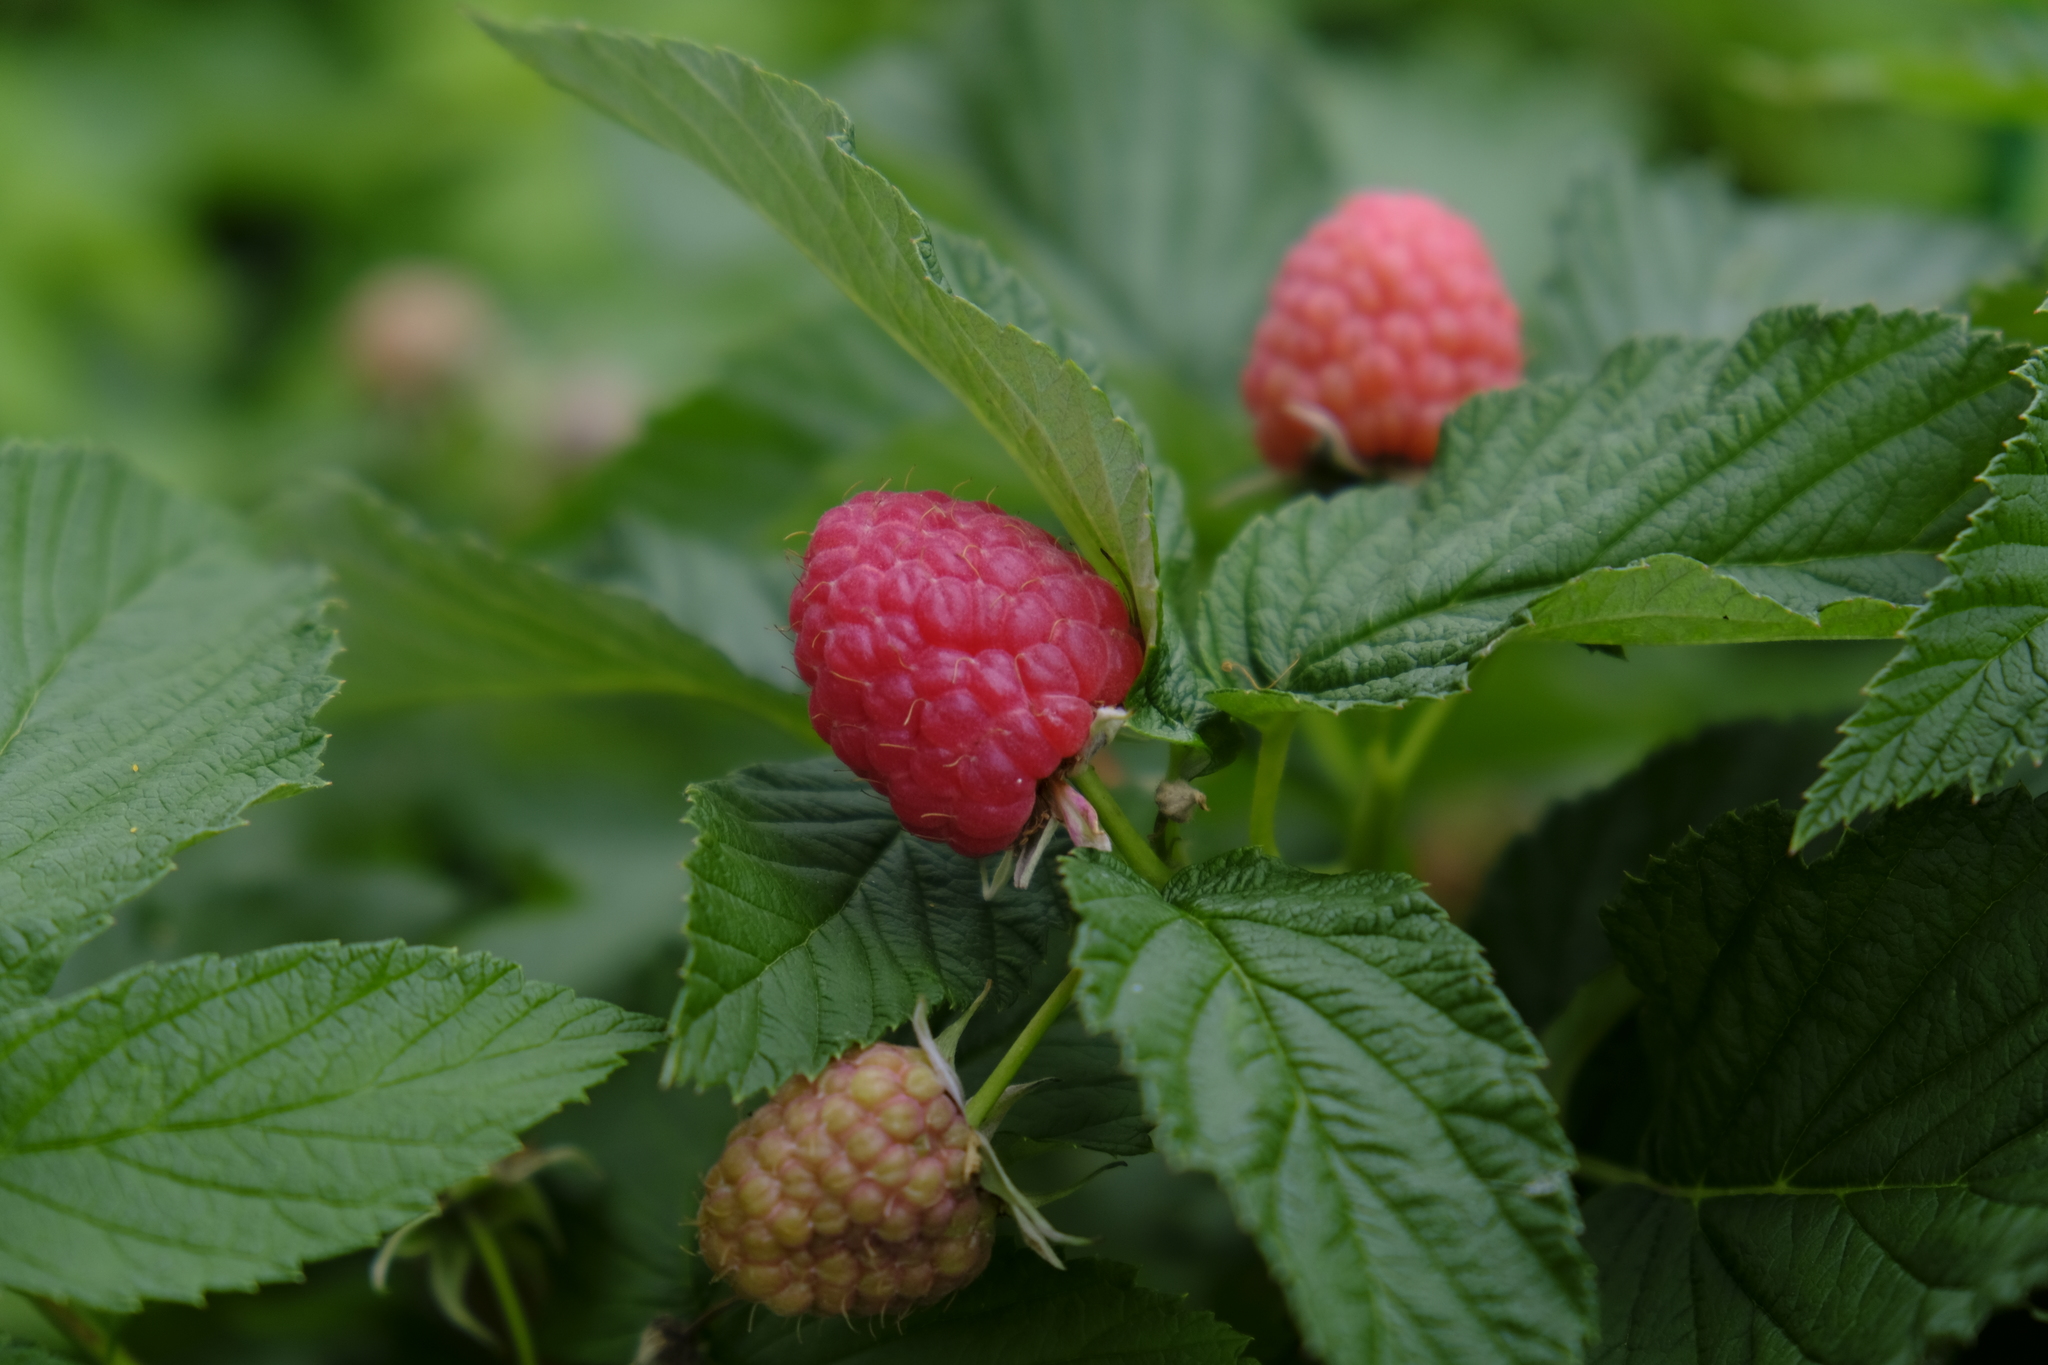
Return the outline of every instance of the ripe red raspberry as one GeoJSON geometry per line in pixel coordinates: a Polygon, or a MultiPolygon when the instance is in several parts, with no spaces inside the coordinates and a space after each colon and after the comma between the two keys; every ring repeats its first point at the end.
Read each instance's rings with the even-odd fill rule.
{"type": "Polygon", "coordinates": [[[845,764],[883,793],[907,830],[977,858],[1015,842],[1037,809],[1039,785],[1082,749],[1098,707],[1120,703],[1139,672],[1143,650],[1118,591],[1046,532],[985,502],[963,502],[936,492],[868,492],[826,513],[817,524],[790,607],[798,673],[812,688],[810,712],[815,729],[845,764]]]}
{"type": "Polygon", "coordinates": [[[1241,379],[1242,396],[1254,419],[1256,440],[1268,463],[1286,472],[1299,470],[1320,441],[1342,435],[1337,459],[1351,464],[1386,456],[1426,464],[1434,457],[1441,423],[1453,408],[1477,391],[1518,383],[1522,369],[1519,315],[1475,226],[1426,195],[1369,191],[1350,196],[1288,252],[1274,284],[1241,379]]]}
{"type": "Polygon", "coordinates": [[[978,1277],[989,1260],[997,1202],[977,1185],[978,1158],[971,1129],[926,1056],[918,1049],[877,1043],[834,1059],[815,1081],[797,1076],[732,1131],[722,1157],[709,1173],[698,1218],[699,1250],[718,1277],[729,1281],[737,1294],[783,1315],[899,1314],[952,1293],[978,1277]]]}

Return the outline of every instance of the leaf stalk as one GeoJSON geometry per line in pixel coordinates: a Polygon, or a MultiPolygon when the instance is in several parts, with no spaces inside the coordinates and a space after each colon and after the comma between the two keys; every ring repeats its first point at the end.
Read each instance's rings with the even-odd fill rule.
{"type": "Polygon", "coordinates": [[[1116,799],[1092,767],[1084,765],[1073,772],[1067,780],[1093,807],[1116,852],[1137,872],[1156,887],[1163,887],[1171,877],[1171,871],[1129,819],[1116,799]]]}
{"type": "Polygon", "coordinates": [[[1565,1112],[1577,1075],[1607,1035],[1643,1001],[1643,994],[1616,962],[1590,979],[1577,991],[1560,1014],[1544,1030],[1540,1042],[1550,1062],[1542,1077],[1561,1114],[1565,1112]]]}
{"type": "Polygon", "coordinates": [[[48,1322],[83,1351],[97,1365],[140,1365],[135,1357],[92,1321],[68,1304],[40,1295],[25,1295],[48,1322]]]}
{"type": "Polygon", "coordinates": [[[528,1322],[501,1246],[489,1226],[466,1205],[462,1213],[466,1229],[494,1292],[517,1365],[537,1365],[537,1358],[528,1322]]]}
{"type": "Polygon", "coordinates": [[[970,1127],[979,1129],[1051,1025],[1071,1001],[1081,980],[1081,971],[1076,968],[1069,971],[1032,1016],[983,1084],[967,1102],[964,1113],[970,1127]]]}
{"type": "Polygon", "coordinates": [[[1282,857],[1277,843],[1276,824],[1277,805],[1290,745],[1299,717],[1298,713],[1289,712],[1273,718],[1259,727],[1261,740],[1255,773],[1249,828],[1251,843],[1276,859],[1282,857]]]}
{"type": "Polygon", "coordinates": [[[1410,784],[1456,701],[1455,695],[1421,707],[1396,746],[1390,748],[1388,730],[1384,721],[1367,745],[1362,758],[1359,796],[1345,855],[1345,867],[1352,869],[1394,869],[1397,835],[1410,784]]]}

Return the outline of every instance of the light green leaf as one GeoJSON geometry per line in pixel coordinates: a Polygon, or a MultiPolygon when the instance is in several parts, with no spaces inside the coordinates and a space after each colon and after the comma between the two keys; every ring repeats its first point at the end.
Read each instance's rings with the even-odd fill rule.
{"type": "Polygon", "coordinates": [[[1942,575],[1933,554],[1908,551],[1849,562],[1851,573],[1839,573],[1839,565],[1818,559],[1800,567],[1732,566],[1724,573],[1680,554],[1653,555],[1625,568],[1595,568],[1529,605],[1519,638],[1585,644],[1640,645],[1888,638],[1899,633],[1926,592],[1942,575]],[[1876,582],[1854,581],[1860,568],[1871,568],[1876,582]]]}
{"type": "Polygon", "coordinates": [[[1597,792],[1551,806],[1537,828],[1512,841],[1491,868],[1466,927],[1483,946],[1504,992],[1525,1022],[1540,1033],[1563,1009],[1576,990],[1613,961],[1598,913],[1651,858],[1729,811],[1776,799],[1791,807],[1833,741],[1834,726],[1817,718],[1788,722],[1756,720],[1713,726],[1655,753],[1632,772],[1597,792]]]}
{"type": "Polygon", "coordinates": [[[68,1361],[40,1347],[13,1339],[0,1338],[0,1365],[71,1365],[68,1361]]]}
{"type": "Polygon", "coordinates": [[[1337,188],[1315,128],[1299,102],[1301,72],[1284,70],[1242,32],[1231,32],[1199,7],[1171,0],[1013,0],[984,7],[949,66],[973,163],[1036,275],[1053,283],[1093,331],[1129,352],[1163,362],[1211,390],[1231,390],[1280,257],[1314,217],[1331,207],[1337,188]]]}
{"type": "Polygon", "coordinates": [[[240,823],[242,810],[258,800],[318,787],[318,756],[326,736],[312,720],[337,685],[325,668],[335,648],[333,631],[320,622],[323,592],[317,572],[265,565],[227,516],[173,496],[108,455],[0,442],[0,650],[0,1011],[43,993],[70,952],[107,925],[109,910],[168,873],[178,849],[240,823]]]}
{"type": "Polygon", "coordinates": [[[1056,1270],[1017,1245],[1000,1245],[990,1267],[975,1283],[941,1306],[916,1311],[880,1336],[864,1323],[764,1318],[751,1325],[744,1315],[725,1314],[708,1329],[718,1361],[739,1365],[957,1365],[966,1360],[982,1365],[1228,1365],[1239,1360],[1247,1339],[1208,1313],[1189,1310],[1180,1298],[1135,1286],[1134,1268],[1094,1259],[1071,1260],[1064,1271],[1056,1270]]]}
{"type": "Polygon", "coordinates": [[[1952,308],[1972,283],[2021,266],[2024,246],[2008,234],[1977,223],[1922,218],[1900,213],[1743,201],[1716,172],[1703,168],[1647,175],[1624,162],[1577,183],[1556,230],[1561,261],[1544,283],[1531,322],[1540,355],[1549,368],[1592,373],[1608,351],[1632,337],[1660,334],[1734,340],[1758,312],[1785,305],[1808,304],[1847,308],[1870,303],[1884,310],[1952,308]]]}
{"type": "Polygon", "coordinates": [[[1901,651],[1876,677],[1800,813],[1794,836],[1799,845],[1855,815],[1964,783],[1977,795],[1995,788],[2014,764],[2048,756],[2048,455],[2039,428],[2048,411],[2048,367],[2037,355],[2019,371],[2032,390],[2025,429],[2008,442],[1984,476],[1993,493],[1944,557],[1950,573],[1906,629],[1901,651]]]}
{"type": "Polygon", "coordinates": [[[346,610],[342,621],[348,648],[340,665],[348,681],[347,701],[364,706],[410,705],[476,698],[619,693],[668,693],[732,705],[805,737],[812,733],[803,699],[743,673],[717,649],[680,629],[652,605],[610,589],[571,582],[544,568],[506,557],[473,539],[433,535],[367,490],[349,489],[326,501],[304,527],[311,548],[334,569],[346,610]]]}
{"type": "MultiPolygon", "coordinates": [[[[578,541],[625,513],[741,549],[783,551],[791,532],[809,529],[802,510],[805,495],[830,477],[832,458],[881,442],[907,425],[960,416],[952,397],[855,307],[842,301],[726,358],[715,381],[651,418],[635,444],[597,466],[561,499],[548,522],[523,543],[554,548],[578,541]]],[[[840,479],[830,492],[842,492],[848,480],[840,479]]]]}
{"type": "Polygon", "coordinates": [[[953,292],[975,304],[1000,324],[1020,329],[1080,367],[1096,385],[1102,382],[1102,366],[1092,343],[1069,330],[1055,318],[1048,302],[1017,271],[998,260],[990,249],[980,241],[935,224],[928,226],[930,248],[941,278],[953,292]]]}
{"type": "Polygon", "coordinates": [[[1083,924],[1075,958],[1085,977],[1078,996],[1091,1023],[1117,1032],[1158,1125],[1154,1142],[1173,1164],[1215,1173],[1287,1295],[1308,1347],[1333,1365],[1423,1360],[1560,1362],[1578,1359],[1593,1309],[1568,1178],[1571,1154],[1536,1074],[1542,1055],[1493,985],[1480,952],[1407,877],[1379,872],[1323,877],[1241,850],[1181,872],[1160,892],[1110,856],[1081,852],[1063,863],[1069,896],[1083,924]]]}
{"type": "Polygon", "coordinates": [[[627,510],[614,523],[612,541],[620,562],[608,582],[653,605],[681,630],[715,649],[743,673],[781,691],[798,681],[787,634],[790,590],[795,578],[787,563],[746,556],[712,539],[676,531],[627,510]]]}
{"type": "Polygon", "coordinates": [[[1301,501],[1249,524],[1220,560],[1204,601],[1200,646],[1210,669],[1240,689],[1211,696],[1235,715],[1313,706],[1384,705],[1461,690],[1469,663],[1519,628],[1608,643],[1835,637],[1890,629],[1927,568],[1912,557],[2016,425],[2025,390],[2008,375],[2018,350],[1939,315],[1786,310],[1765,315],[1734,345],[1664,339],[1624,344],[1591,380],[1553,380],[1471,400],[1448,420],[1439,461],[1418,490],[1383,486],[1301,501]]]}
{"type": "MultiPolygon", "coordinates": [[[[1132,595],[1135,615],[1149,640],[1157,624],[1157,580],[1149,518],[1149,486],[1140,438],[1079,366],[1017,326],[1007,325],[947,285],[929,231],[898,190],[854,155],[852,125],[843,111],[809,89],[732,54],[677,40],[659,40],[560,25],[509,26],[486,22],[490,34],[553,82],[710,171],[758,209],[959,398],[1011,452],[1086,555],[1132,595]]],[[[1016,300],[1007,293],[989,304],[999,309],[1016,300]]]]}
{"type": "Polygon", "coordinates": [[[433,1206],[435,1192],[517,1148],[516,1133],[601,1080],[627,1052],[658,1041],[656,1023],[551,986],[524,983],[515,965],[489,957],[387,943],[372,945],[297,945],[224,960],[204,957],[144,966],[96,987],[0,1016],[0,1285],[109,1309],[130,1310],[144,1297],[193,1301],[210,1289],[242,1289],[295,1275],[300,1262],[355,1249],[433,1206]]]}
{"type": "Polygon", "coordinates": [[[2048,812],[2013,790],[1974,806],[1955,793],[1887,815],[1811,867],[1784,853],[1793,817],[1772,807],[1727,817],[1653,867],[1603,915],[1618,958],[1645,998],[1640,1021],[1652,1098],[1634,1172],[1604,1173],[1624,1183],[1588,1203],[1588,1243],[1602,1269],[1602,1361],[1702,1364],[1709,1361],[1917,1363],[1940,1344],[1968,1340],[1994,1308],[2017,1301],[2048,1274],[2048,1021],[2041,1007],[2040,963],[2048,954],[2048,812]]]}
{"type": "Polygon", "coordinates": [[[740,1097],[818,1068],[850,1046],[870,1041],[911,1018],[917,996],[965,1006],[992,980],[998,1007],[1014,996],[1036,968],[1062,915],[1050,877],[1041,874],[1027,892],[1004,888],[984,903],[978,863],[906,832],[879,796],[832,758],[759,766],[690,787],[690,820],[700,832],[690,859],[689,950],[670,1073],[703,1084],[725,1083],[740,1097]]]}

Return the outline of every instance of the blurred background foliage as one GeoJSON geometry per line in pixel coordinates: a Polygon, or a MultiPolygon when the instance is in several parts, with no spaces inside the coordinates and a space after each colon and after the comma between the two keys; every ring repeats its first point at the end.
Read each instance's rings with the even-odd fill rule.
{"type": "MultiPolygon", "coordinates": [[[[959,487],[1043,515],[993,443],[781,241],[712,181],[545,87],[441,0],[0,0],[0,432],[105,443],[170,483],[258,514],[289,553],[321,546],[313,502],[338,474],[374,486],[414,516],[633,592],[725,649],[743,671],[792,688],[773,623],[790,579],[783,542],[856,483],[959,487]]],[[[1374,184],[1425,188],[1479,221],[1526,311],[1560,258],[1553,229],[1579,176],[1630,162],[1726,179],[1745,194],[1971,220],[1979,320],[2029,332],[2048,220],[2048,9],[1968,0],[1198,0],[1162,7],[1144,71],[1086,66],[1039,12],[962,0],[491,0],[493,14],[559,14],[723,43],[822,87],[855,115],[862,150],[936,220],[992,240],[1088,338],[1185,479],[1204,555],[1274,495],[1243,489],[1258,467],[1231,392],[1239,341],[1278,249],[1340,190],[1374,184]],[[1131,192],[1131,166],[1157,170],[1159,195],[1131,192]]],[[[202,846],[69,969],[74,986],[140,960],[306,939],[390,937],[493,949],[574,988],[665,1014],[680,959],[684,786],[746,762],[813,752],[802,738],[702,700],[533,696],[407,706],[344,655],[324,792],[255,811],[249,829],[202,846]]],[[[1843,714],[1884,648],[1787,646],[1601,656],[1564,647],[1510,647],[1480,667],[1415,788],[1406,856],[1455,914],[1471,905],[1497,852],[1552,801],[1610,780],[1660,745],[1724,718],[1843,714]]],[[[638,1065],[542,1134],[589,1150],[596,1166],[545,1174],[571,1249],[528,1275],[554,1359],[624,1362],[649,1315],[687,1302],[677,1224],[733,1113],[724,1097],[662,1094],[638,1065]]],[[[314,1269],[307,1284],[144,1313],[127,1339],[151,1363],[490,1359],[433,1313],[418,1283],[373,1298],[361,1257],[314,1269]]],[[[1145,1157],[1076,1197],[1066,1222],[1254,1333],[1262,1361],[1294,1358],[1279,1300],[1217,1198],[1145,1157]]],[[[1284,807],[1288,852],[1309,864],[1337,856],[1359,726],[1331,723],[1299,749],[1284,807]]],[[[1246,764],[1208,780],[1215,812],[1189,829],[1198,851],[1241,843],[1246,764]]],[[[1122,747],[1123,792],[1142,810],[1164,754],[1122,747]]],[[[0,1295],[0,1330],[39,1331],[22,1304],[0,1295]]]]}

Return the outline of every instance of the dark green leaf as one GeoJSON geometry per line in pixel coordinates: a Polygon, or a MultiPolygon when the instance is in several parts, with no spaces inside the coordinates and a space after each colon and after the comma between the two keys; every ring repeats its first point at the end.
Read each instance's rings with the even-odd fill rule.
{"type": "Polygon", "coordinates": [[[1220,561],[1204,602],[1201,644],[1209,664],[1241,690],[1211,696],[1233,713],[1407,701],[1461,690],[1469,663],[1516,629],[1594,643],[1805,639],[1890,633],[1931,573],[1919,545],[2015,427],[2025,390],[2008,376],[2018,351],[1941,315],[1789,311],[1766,314],[1735,344],[1657,340],[1623,345],[1591,380],[1555,380],[1473,399],[1448,420],[1440,459],[1420,489],[1370,488],[1299,502],[1250,524],[1220,561]]]}
{"type": "Polygon", "coordinates": [[[1545,281],[1531,321],[1541,356],[1550,368],[1592,373],[1609,350],[1633,337],[1662,334],[1733,340],[1764,309],[1793,304],[1933,309],[1953,306],[1973,282],[2017,267],[2023,260],[2023,246],[2008,234],[1977,223],[1928,219],[1900,213],[1749,202],[1737,198],[1722,177],[1704,167],[1648,176],[1619,162],[1577,183],[1557,228],[1560,264],[1545,281]]]}
{"type": "MultiPolygon", "coordinates": [[[[509,558],[472,539],[433,535],[366,490],[349,489],[324,502],[305,527],[313,549],[335,569],[347,611],[342,620],[348,649],[342,664],[352,705],[392,706],[478,698],[619,693],[666,693],[721,702],[769,720],[800,736],[812,734],[803,698],[743,673],[717,649],[682,630],[651,605],[610,589],[571,582],[539,566],[509,558]]],[[[735,621],[736,631],[757,623],[735,621]]]]}
{"type": "Polygon", "coordinates": [[[2048,647],[2048,454],[2038,428],[2048,410],[2048,366],[2035,356],[2019,372],[2032,388],[2025,429],[2008,442],[1984,476],[1994,496],[1970,518],[1970,526],[1943,557],[1952,576],[1933,591],[1907,629],[1900,653],[1877,675],[1799,815],[1795,838],[1803,844],[1837,822],[1962,783],[1979,795],[1996,787],[2014,764],[2048,755],[2048,680],[2042,669],[2048,647]]]}
{"type": "Polygon", "coordinates": [[[1003,1245],[982,1277],[945,1305],[917,1311],[879,1333],[866,1324],[764,1319],[750,1326],[744,1314],[726,1314],[709,1329],[717,1360],[735,1365],[958,1365],[966,1360],[981,1365],[1223,1365],[1239,1360],[1247,1339],[1207,1313],[1190,1311],[1175,1297],[1135,1286],[1133,1268],[1093,1259],[1072,1260],[1065,1271],[1055,1270],[1018,1246],[1003,1245]]]}
{"type": "Polygon", "coordinates": [[[323,592],[317,572],[263,564],[230,519],[144,481],[112,456],[0,443],[0,653],[0,1011],[43,993],[70,952],[108,924],[107,911],[165,875],[180,848],[238,824],[247,805],[318,786],[318,756],[326,736],[312,718],[337,685],[325,668],[335,649],[333,632],[320,622],[323,592]]]}
{"type": "MultiPolygon", "coordinates": [[[[1054,1022],[1017,1074],[1017,1083],[1039,1083],[1018,1099],[1001,1124],[1001,1135],[1028,1150],[1063,1146],[1078,1147],[1124,1158],[1151,1151],[1150,1127],[1137,1082],[1122,1068],[1120,1043],[1106,1033],[1091,1033],[1073,1009],[1054,1022]]],[[[1037,974],[1008,1009],[978,1012],[961,1042],[957,1063],[968,1093],[974,1093],[1046,997],[1057,987],[1067,971],[1068,952],[1063,936],[1046,955],[1037,974]]]]}
{"type": "Polygon", "coordinates": [[[1137,1156],[1152,1151],[1151,1128],[1137,1083],[1124,1071],[1120,1046],[1111,1035],[1090,1031],[1076,1012],[1068,1012],[1051,1026],[1018,1076],[1018,1083],[1043,1082],[1019,1100],[1002,1124],[1001,1133],[1028,1149],[1070,1146],[1120,1157],[1137,1156]]]}
{"type": "Polygon", "coordinates": [[[1040,275],[1060,285],[1093,329],[1216,390],[1231,389],[1271,279],[1286,248],[1335,197],[1336,186],[1315,129],[1299,104],[1300,73],[1284,72],[1241,33],[1231,33],[1197,7],[1169,0],[1010,0],[984,9],[949,69],[955,79],[974,162],[1040,275]]]}
{"type": "Polygon", "coordinates": [[[1479,949],[1405,876],[1372,872],[1335,877],[1300,871],[1246,849],[1178,873],[1161,893],[1109,856],[1081,852],[1063,863],[1069,895],[1083,924],[1075,958],[1085,974],[1079,997],[1091,1022],[1116,1031],[1158,1124],[1154,1142],[1173,1164],[1215,1173],[1289,1298],[1307,1345],[1332,1365],[1422,1360],[1563,1361],[1576,1358],[1590,1327],[1592,1295],[1568,1179],[1570,1152],[1536,1074],[1542,1055],[1493,985],[1479,949]]]}
{"type": "Polygon", "coordinates": [[[209,1289],[240,1289],[295,1275],[300,1262],[358,1248],[434,1205],[435,1192],[517,1148],[516,1132],[599,1082],[630,1051],[658,1040],[655,1022],[521,978],[517,967],[495,958],[391,944],[300,945],[229,959],[197,958],[139,968],[96,987],[0,1016],[0,1284],[120,1311],[147,1297],[195,1301],[209,1289]]]}
{"type": "Polygon", "coordinates": [[[1580,986],[1613,961],[1598,912],[1649,859],[1726,812],[1776,799],[1791,807],[1834,739],[1834,728],[1821,720],[1793,722],[1756,721],[1716,726],[1658,752],[1631,773],[1600,791],[1552,807],[1538,827],[1511,843],[1490,872],[1467,927],[1485,948],[1505,994],[1531,1028],[1541,1032],[1580,986]]]}
{"type": "Polygon", "coordinates": [[[690,788],[690,816],[700,833],[690,860],[689,955],[679,1007],[673,1073],[702,1085],[725,1082],[740,1097],[818,1068],[849,1046],[869,1041],[909,1019],[918,996],[965,1006],[992,980],[998,1007],[1014,996],[1035,970],[1062,915],[1051,877],[1042,873],[1027,892],[1006,887],[984,903],[977,862],[907,833],[874,791],[832,758],[757,766],[690,788]]]}
{"type": "MultiPolygon", "coordinates": [[[[1149,486],[1140,439],[1077,365],[1017,326],[1007,325],[947,286],[929,232],[899,191],[854,154],[852,124],[843,111],[809,89],[734,55],[678,40],[660,41],[566,25],[486,26],[495,38],[554,82],[668,148],[705,167],[758,209],[970,409],[1013,455],[1084,552],[1132,595],[1136,618],[1149,639],[1157,626],[1157,581],[1149,514],[1149,486]]],[[[997,308],[1016,301],[1001,289],[997,308]]]]}
{"type": "Polygon", "coordinates": [[[2048,958],[2048,811],[2013,790],[1974,806],[1954,793],[1886,815],[1811,867],[1785,853],[1793,817],[1772,807],[1726,817],[1627,888],[1605,917],[1619,960],[1646,997],[1640,1020],[1653,1098],[1635,1173],[1588,1204],[1588,1242],[1602,1268],[1602,1361],[1699,1363],[1729,1359],[1910,1365],[1940,1343],[1969,1339],[1995,1307],[2015,1301],[2048,1275],[2048,1021],[2041,1008],[2041,963],[2048,958]]]}

